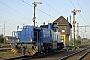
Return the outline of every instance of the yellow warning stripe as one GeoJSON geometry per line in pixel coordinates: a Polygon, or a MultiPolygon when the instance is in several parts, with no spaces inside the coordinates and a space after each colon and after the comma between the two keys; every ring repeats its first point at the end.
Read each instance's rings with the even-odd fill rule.
{"type": "Polygon", "coordinates": [[[37,52],[38,52],[38,49],[36,45],[36,48],[32,49],[30,49],[30,54],[33,55],[37,52]]]}
{"type": "Polygon", "coordinates": [[[11,52],[13,52],[15,54],[19,53],[18,52],[18,50],[13,48],[12,47],[11,52]]]}

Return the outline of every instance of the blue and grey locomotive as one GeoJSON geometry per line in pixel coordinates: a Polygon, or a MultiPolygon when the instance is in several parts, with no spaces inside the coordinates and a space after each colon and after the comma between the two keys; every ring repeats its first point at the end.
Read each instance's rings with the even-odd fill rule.
{"type": "Polygon", "coordinates": [[[55,50],[59,50],[63,49],[64,45],[62,41],[61,43],[60,36],[60,31],[58,27],[52,25],[54,24],[50,23],[47,25],[41,25],[40,27],[32,26],[24,26],[22,27],[18,26],[17,28],[17,32],[16,33],[18,40],[19,38],[19,42],[18,42],[14,45],[13,49],[21,53],[27,54],[28,53],[32,55],[39,53],[41,53],[50,52],[55,50]]]}

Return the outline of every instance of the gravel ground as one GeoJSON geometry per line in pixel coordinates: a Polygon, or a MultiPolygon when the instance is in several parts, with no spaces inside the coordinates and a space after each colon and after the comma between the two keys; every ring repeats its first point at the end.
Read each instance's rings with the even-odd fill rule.
{"type": "Polygon", "coordinates": [[[81,52],[77,54],[76,54],[73,56],[67,59],[68,60],[78,60],[78,58],[79,58],[89,50],[86,50],[81,52]]]}
{"type": "MultiPolygon", "coordinates": [[[[29,60],[58,60],[63,57],[75,52],[80,50],[84,48],[79,48],[75,50],[64,51],[60,51],[60,53],[51,55],[50,56],[46,56],[41,58],[31,59],[29,60]]],[[[19,55],[18,53],[17,57],[19,55]]]]}
{"type": "Polygon", "coordinates": [[[90,53],[83,59],[84,60],[90,60],[90,53]]]}
{"type": "Polygon", "coordinates": [[[66,56],[77,51],[81,50],[81,47],[80,49],[67,51],[61,52],[57,54],[55,54],[41,58],[31,59],[32,60],[58,60],[65,56],[66,56]]]}

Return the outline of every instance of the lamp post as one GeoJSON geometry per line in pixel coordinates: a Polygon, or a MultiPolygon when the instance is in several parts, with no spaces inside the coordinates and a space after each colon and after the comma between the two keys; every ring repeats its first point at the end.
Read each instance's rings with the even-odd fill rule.
{"type": "Polygon", "coordinates": [[[73,30],[74,36],[74,48],[75,46],[75,25],[76,23],[75,18],[76,12],[81,12],[81,10],[75,10],[75,9],[72,11],[73,15],[73,23],[72,21],[73,28],[74,32],[73,30]]]}

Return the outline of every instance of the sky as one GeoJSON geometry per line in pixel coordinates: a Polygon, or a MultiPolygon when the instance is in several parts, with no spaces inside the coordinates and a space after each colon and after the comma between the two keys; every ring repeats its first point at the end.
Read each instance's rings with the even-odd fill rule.
{"type": "MultiPolygon", "coordinates": [[[[42,2],[42,4],[37,4],[36,11],[36,20],[34,20],[38,23],[37,24],[35,24],[39,26],[43,24],[43,22],[47,23],[45,24],[50,23],[54,21],[61,16],[64,16],[62,17],[67,18],[68,16],[70,22],[70,18],[69,18],[71,14],[71,17],[73,17],[72,15],[74,14],[70,11],[73,11],[73,9],[80,10],[81,10],[80,14],[78,11],[75,16],[75,21],[80,24],[78,25],[81,26],[88,26],[86,25],[90,26],[90,20],[89,22],[90,16],[90,11],[89,13],[90,9],[89,7],[90,5],[90,0],[0,0],[0,34],[4,34],[4,23],[5,25],[5,36],[9,36],[7,35],[11,36],[12,35],[12,31],[16,31],[17,27],[18,26],[29,25],[33,25],[33,23],[32,19],[34,15],[33,10],[34,12],[34,8],[32,3],[35,1],[36,2],[42,2]]],[[[80,26],[79,30],[80,31],[79,34],[81,37],[88,37],[89,39],[90,35],[90,27],[86,27],[86,33],[85,31],[85,27],[82,27],[82,29],[80,26]]],[[[71,19],[73,22],[73,18],[71,19]]]]}

